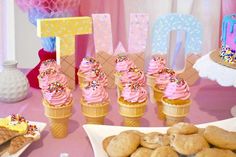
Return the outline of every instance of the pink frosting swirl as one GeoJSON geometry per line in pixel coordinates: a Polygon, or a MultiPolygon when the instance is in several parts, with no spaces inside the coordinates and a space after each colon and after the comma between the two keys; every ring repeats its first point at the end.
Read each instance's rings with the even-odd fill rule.
{"type": "Polygon", "coordinates": [[[85,73],[84,72],[85,78],[85,79],[87,82],[98,81],[100,85],[104,86],[105,87],[107,86],[108,82],[107,77],[105,73],[105,72],[100,69],[96,67],[94,68],[93,68],[89,71],[85,73]]]}
{"type": "Polygon", "coordinates": [[[88,73],[90,71],[94,68],[98,68],[101,69],[101,67],[100,63],[95,60],[94,58],[90,57],[86,57],[85,59],[84,57],[79,67],[79,72],[85,74],[83,73],[88,73]]]}
{"type": "Polygon", "coordinates": [[[170,80],[172,81],[168,84],[164,93],[164,96],[169,99],[175,100],[176,99],[185,100],[189,99],[190,95],[189,87],[186,82],[186,81],[182,80],[184,79],[179,78],[175,78],[170,80]]]}
{"type": "Polygon", "coordinates": [[[176,76],[174,71],[170,69],[166,68],[164,69],[163,69],[159,71],[157,76],[155,82],[158,86],[159,89],[164,90],[169,82],[170,82],[170,79],[176,76]]]}
{"type": "Polygon", "coordinates": [[[160,57],[154,57],[150,60],[148,69],[147,74],[149,75],[153,75],[155,76],[158,72],[159,71],[165,68],[166,67],[166,63],[165,59],[164,59],[160,57]]]}
{"type": "Polygon", "coordinates": [[[43,95],[46,100],[52,105],[57,106],[62,106],[69,102],[70,100],[71,102],[72,96],[71,92],[69,88],[65,87],[58,82],[54,82],[48,85],[48,89],[43,91],[43,95]]]}
{"type": "Polygon", "coordinates": [[[101,69],[97,67],[96,67],[94,68],[93,68],[88,71],[84,73],[86,81],[92,81],[97,79],[98,78],[101,71],[101,69]]]}
{"type": "Polygon", "coordinates": [[[118,58],[116,60],[116,64],[115,68],[117,72],[124,72],[128,71],[128,69],[132,66],[134,66],[133,60],[132,62],[127,56],[118,56],[118,58]]]}
{"type": "Polygon", "coordinates": [[[106,75],[105,72],[101,71],[99,74],[98,79],[98,83],[105,87],[107,87],[108,83],[108,80],[106,75]]]}
{"type": "Polygon", "coordinates": [[[65,75],[61,73],[50,73],[52,74],[47,74],[43,76],[44,75],[39,75],[38,79],[39,81],[39,87],[43,90],[47,90],[49,84],[53,83],[54,82],[60,82],[65,88],[67,85],[67,79],[65,75]]]}
{"type": "Polygon", "coordinates": [[[132,103],[137,103],[135,102],[141,103],[147,100],[147,92],[144,87],[140,86],[137,84],[126,84],[126,85],[123,90],[121,95],[124,99],[125,100],[132,103]]]}
{"type": "Polygon", "coordinates": [[[101,86],[95,81],[94,81],[87,87],[82,89],[82,94],[85,101],[90,104],[93,103],[100,103],[106,101],[108,101],[108,94],[103,86],[101,86]]]}
{"type": "Polygon", "coordinates": [[[61,68],[60,65],[58,65],[54,59],[48,59],[50,60],[43,61],[40,67],[39,72],[40,73],[42,73],[48,70],[49,69],[53,69],[57,72],[59,72],[61,68]]]}
{"type": "Polygon", "coordinates": [[[144,86],[145,82],[145,76],[143,72],[144,71],[142,71],[136,67],[131,67],[128,72],[126,72],[121,76],[120,80],[123,85],[129,83],[137,83],[142,86],[144,86]]]}

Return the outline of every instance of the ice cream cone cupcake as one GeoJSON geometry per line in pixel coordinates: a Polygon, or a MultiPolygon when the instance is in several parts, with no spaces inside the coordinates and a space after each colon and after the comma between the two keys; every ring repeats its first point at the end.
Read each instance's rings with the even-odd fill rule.
{"type": "Polygon", "coordinates": [[[65,75],[60,72],[60,66],[58,65],[57,64],[55,60],[46,60],[40,66],[38,79],[39,81],[39,85],[42,91],[43,97],[43,99],[42,104],[43,102],[45,116],[49,119],[51,132],[54,137],[57,138],[62,138],[68,135],[68,126],[69,118],[72,114],[72,95],[70,90],[67,86],[67,79],[65,75]]]}
{"type": "Polygon", "coordinates": [[[120,98],[118,98],[119,107],[119,111],[120,115],[124,118],[123,124],[124,122],[124,126],[137,127],[141,125],[140,122],[141,117],[144,115],[146,109],[147,99],[147,93],[145,89],[143,87],[136,83],[137,84],[126,84],[126,85],[123,90],[120,98]]]}
{"type": "Polygon", "coordinates": [[[166,63],[164,59],[163,58],[154,56],[154,58],[153,56],[149,63],[148,70],[146,75],[147,81],[147,85],[149,89],[149,96],[152,103],[156,103],[155,99],[154,98],[154,92],[153,88],[155,85],[155,79],[157,78],[158,74],[158,72],[166,67],[166,63]]]}
{"type": "Polygon", "coordinates": [[[43,96],[44,98],[42,104],[43,102],[45,116],[49,119],[51,132],[54,137],[57,138],[63,138],[67,136],[68,132],[68,127],[69,119],[72,114],[72,103],[73,105],[72,99],[72,95],[70,89],[64,86],[58,82],[54,82],[48,85],[48,89],[43,91],[43,96]]]}
{"type": "Polygon", "coordinates": [[[172,125],[177,123],[183,121],[186,116],[189,112],[190,104],[191,103],[190,96],[189,88],[187,84],[183,79],[177,77],[172,79],[171,80],[170,84],[169,82],[165,90],[164,95],[162,99],[163,107],[163,111],[166,116],[166,123],[168,126],[172,126],[172,125]]]}
{"type": "Polygon", "coordinates": [[[41,65],[40,64],[39,73],[41,73],[46,72],[48,69],[52,69],[56,71],[56,72],[60,72],[61,66],[56,63],[56,60],[52,59],[48,59],[48,60],[43,61],[41,65]]]}
{"type": "Polygon", "coordinates": [[[39,83],[39,87],[43,90],[48,88],[48,84],[52,83],[50,82],[55,82],[55,80],[56,80],[62,83],[66,86],[67,86],[67,80],[65,75],[61,74],[60,69],[61,69],[60,65],[57,65],[56,61],[53,59],[48,59],[50,60],[43,61],[39,69],[39,74],[37,78],[38,78],[39,83]]]}
{"type": "Polygon", "coordinates": [[[154,95],[154,99],[157,105],[157,114],[159,118],[163,120],[164,118],[165,120],[165,114],[163,112],[163,105],[161,100],[164,94],[165,89],[169,82],[170,82],[171,78],[175,77],[175,72],[173,70],[166,68],[164,69],[163,69],[159,71],[157,76],[155,80],[155,85],[153,87],[154,95]]]}
{"type": "MultiPolygon", "coordinates": [[[[143,71],[142,71],[138,68],[134,66],[130,67],[128,71],[124,73],[123,74],[121,78],[120,79],[120,83],[118,85],[119,89],[119,93],[120,91],[121,93],[123,89],[126,84],[139,84],[140,86],[144,86],[145,84],[145,76],[143,71]]],[[[120,98],[120,94],[121,94],[120,92],[118,95],[120,98]]]]}
{"type": "Polygon", "coordinates": [[[78,73],[77,74],[79,78],[79,83],[81,88],[87,86],[88,82],[87,78],[89,75],[89,78],[96,77],[95,68],[96,70],[99,69],[100,71],[101,66],[99,62],[98,62],[92,57],[85,57],[80,64],[78,73]],[[92,74],[92,69],[95,72],[93,73],[92,74]]]}
{"type": "Polygon", "coordinates": [[[63,86],[67,86],[68,84],[67,79],[65,75],[59,72],[58,72],[54,69],[47,69],[46,71],[42,72],[38,75],[39,86],[43,92],[43,90],[47,90],[48,86],[48,84],[52,83],[56,81],[61,83],[63,86]]]}
{"type": "Polygon", "coordinates": [[[91,82],[95,80],[99,82],[99,84],[103,86],[103,87],[107,87],[108,83],[107,77],[105,73],[102,69],[102,68],[101,64],[94,59],[95,58],[89,57],[85,57],[87,58],[84,58],[80,65],[80,66],[77,76],[78,74],[79,79],[80,87],[83,88],[87,86],[88,86],[89,82],[91,82]]]}
{"type": "Polygon", "coordinates": [[[119,55],[117,59],[116,60],[116,64],[115,68],[116,72],[114,73],[115,79],[115,85],[117,85],[117,93],[119,98],[120,94],[120,90],[123,90],[120,88],[121,82],[120,84],[120,79],[124,73],[126,73],[129,69],[130,67],[134,66],[133,60],[132,62],[127,56],[123,55],[119,55]]]}
{"type": "Polygon", "coordinates": [[[82,88],[82,97],[80,102],[81,104],[81,108],[82,112],[85,117],[87,123],[90,124],[104,124],[104,119],[107,114],[108,114],[109,110],[109,101],[108,94],[103,86],[99,85],[100,84],[96,81],[91,81],[88,86],[84,88],[82,88]]]}

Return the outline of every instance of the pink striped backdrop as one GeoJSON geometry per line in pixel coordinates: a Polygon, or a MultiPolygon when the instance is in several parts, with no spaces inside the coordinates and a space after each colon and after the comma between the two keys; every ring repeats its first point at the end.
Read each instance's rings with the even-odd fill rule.
{"type": "MultiPolygon", "coordinates": [[[[123,0],[81,0],[80,5],[80,7],[78,15],[81,16],[91,16],[91,14],[98,13],[107,13],[111,14],[112,29],[113,37],[113,47],[116,47],[119,41],[121,41],[124,45],[126,49],[127,47],[126,34],[125,27],[124,4],[123,0]]],[[[94,46],[93,35],[84,35],[82,36],[78,36],[76,40],[76,65],[78,66],[84,56],[88,55],[92,55],[93,56],[95,51],[94,46]]]]}

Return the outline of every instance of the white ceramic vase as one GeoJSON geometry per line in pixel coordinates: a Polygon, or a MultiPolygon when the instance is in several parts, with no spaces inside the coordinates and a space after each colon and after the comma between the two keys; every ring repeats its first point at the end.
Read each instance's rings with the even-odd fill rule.
{"type": "Polygon", "coordinates": [[[17,61],[5,61],[3,64],[3,70],[0,74],[0,101],[10,103],[17,102],[22,100],[26,97],[28,93],[29,85],[28,81],[24,74],[19,70],[17,68],[17,61]]]}

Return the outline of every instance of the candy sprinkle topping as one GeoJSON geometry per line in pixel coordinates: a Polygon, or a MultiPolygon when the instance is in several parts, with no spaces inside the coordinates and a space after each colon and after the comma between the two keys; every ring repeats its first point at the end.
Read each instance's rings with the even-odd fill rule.
{"type": "Polygon", "coordinates": [[[50,84],[49,83],[48,90],[50,93],[55,92],[61,92],[65,90],[65,87],[59,82],[54,82],[50,84]]]}
{"type": "Polygon", "coordinates": [[[130,67],[129,70],[129,72],[133,72],[137,73],[140,72],[140,69],[136,67],[130,67]]]}
{"type": "Polygon", "coordinates": [[[42,78],[46,76],[47,75],[49,75],[57,73],[58,72],[54,69],[50,68],[51,69],[47,69],[46,71],[40,73],[40,78],[42,78]]]}
{"type": "Polygon", "coordinates": [[[90,63],[95,63],[97,61],[92,57],[87,57],[84,59],[88,62],[86,62],[87,64],[90,63]]]}
{"type": "Polygon", "coordinates": [[[11,121],[24,122],[26,122],[26,119],[20,115],[18,114],[15,114],[11,115],[11,121]]]}
{"type": "Polygon", "coordinates": [[[136,83],[128,83],[128,87],[132,88],[130,89],[133,90],[137,91],[141,86],[140,84],[136,83]]]}
{"type": "Polygon", "coordinates": [[[94,68],[93,67],[92,72],[95,73],[96,76],[99,76],[100,74],[100,70],[97,66],[96,68],[94,68]]]}
{"type": "Polygon", "coordinates": [[[51,63],[57,62],[54,60],[56,59],[49,59],[42,62],[42,64],[46,66],[51,63]]]}
{"type": "Polygon", "coordinates": [[[88,86],[84,87],[87,89],[92,88],[94,90],[99,86],[100,86],[99,82],[96,80],[94,80],[90,82],[89,81],[88,86]]]}
{"type": "Polygon", "coordinates": [[[31,135],[33,135],[34,136],[36,131],[39,131],[36,125],[30,125],[29,124],[28,129],[26,134],[31,135]]]}
{"type": "Polygon", "coordinates": [[[160,74],[166,73],[171,75],[172,76],[176,75],[175,74],[175,73],[172,69],[166,68],[164,69],[162,69],[157,73],[160,74]]]}
{"type": "Polygon", "coordinates": [[[118,57],[116,59],[116,63],[120,62],[125,61],[129,58],[128,57],[123,55],[118,55],[118,57]]]}

